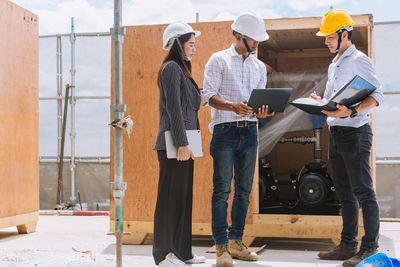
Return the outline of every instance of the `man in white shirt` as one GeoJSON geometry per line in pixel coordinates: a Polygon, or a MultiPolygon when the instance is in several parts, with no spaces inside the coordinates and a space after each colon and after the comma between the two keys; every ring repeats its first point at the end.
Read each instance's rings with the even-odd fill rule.
{"type": "Polygon", "coordinates": [[[334,186],[342,207],[343,226],[340,245],[331,251],[318,253],[320,259],[335,260],[344,260],[343,267],[355,266],[361,261],[377,252],[379,232],[379,208],[373,186],[369,162],[372,139],[372,133],[369,125],[370,119],[369,115],[373,108],[383,102],[382,88],[377,78],[373,62],[363,53],[355,48],[351,42],[351,38],[354,22],[346,11],[339,9],[333,9],[326,13],[322,21],[320,30],[316,35],[325,37],[325,42],[331,53],[337,53],[328,69],[328,79],[323,99],[311,93],[311,97],[325,103],[336,92],[352,79],[355,75],[359,75],[377,88],[373,93],[356,106],[349,108],[343,105],[337,105],[338,111],[322,111],[328,116],[327,121],[330,131],[329,157],[332,169],[334,186]],[[365,234],[362,239],[360,250],[356,252],[358,243],[356,239],[358,232],[359,205],[362,209],[365,234]]]}
{"type": "Polygon", "coordinates": [[[235,40],[231,47],[213,54],[206,65],[205,69],[203,86],[204,90],[204,102],[212,107],[211,114],[212,118],[209,128],[213,135],[210,147],[210,153],[213,157],[214,163],[212,206],[212,231],[217,250],[216,258],[217,266],[232,266],[232,256],[241,260],[257,261],[258,257],[243,244],[242,239],[249,202],[249,196],[251,191],[257,155],[257,118],[263,118],[274,115],[274,113],[268,114],[268,107],[264,106],[256,113],[246,104],[253,89],[258,88],[265,88],[267,76],[265,64],[252,55],[256,52],[259,42],[267,40],[268,38],[263,20],[252,13],[242,13],[231,26],[235,40]],[[228,227],[227,218],[227,202],[231,189],[231,183],[233,175],[233,169],[235,190],[231,212],[232,225],[228,227]]]}

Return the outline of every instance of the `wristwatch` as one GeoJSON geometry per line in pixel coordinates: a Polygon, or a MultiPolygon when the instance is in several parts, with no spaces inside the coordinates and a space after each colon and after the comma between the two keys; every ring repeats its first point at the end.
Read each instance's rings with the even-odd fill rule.
{"type": "Polygon", "coordinates": [[[353,118],[357,116],[358,114],[358,113],[355,107],[352,107],[350,108],[352,112],[351,111],[350,118],[353,118]]]}

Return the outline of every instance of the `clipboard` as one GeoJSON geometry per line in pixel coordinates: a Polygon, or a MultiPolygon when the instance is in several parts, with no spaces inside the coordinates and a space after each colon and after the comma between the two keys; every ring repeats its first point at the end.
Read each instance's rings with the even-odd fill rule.
{"type": "Polygon", "coordinates": [[[355,75],[348,83],[339,90],[329,99],[327,105],[310,98],[299,98],[289,103],[292,105],[310,114],[323,115],[322,110],[333,111],[337,110],[336,104],[344,105],[349,108],[358,104],[376,90],[376,87],[358,75],[355,75]]]}
{"type": "MultiPolygon", "coordinates": [[[[202,157],[203,155],[203,151],[201,138],[201,134],[200,130],[186,130],[186,134],[189,145],[190,150],[194,153],[194,157],[202,157]]],[[[165,131],[166,155],[167,154],[167,159],[176,159],[177,157],[177,148],[175,144],[174,143],[171,133],[171,131],[165,131]]]]}
{"type": "Polygon", "coordinates": [[[248,106],[252,107],[253,111],[257,113],[259,108],[263,105],[268,105],[268,113],[275,112],[283,112],[287,104],[292,92],[292,88],[267,88],[265,89],[253,89],[250,98],[248,102],[248,106]]]}

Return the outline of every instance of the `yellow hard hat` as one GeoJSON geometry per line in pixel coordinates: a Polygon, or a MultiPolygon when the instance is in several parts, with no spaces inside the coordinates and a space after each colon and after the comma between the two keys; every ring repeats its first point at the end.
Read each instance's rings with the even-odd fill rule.
{"type": "Polygon", "coordinates": [[[341,9],[332,9],[326,13],[322,19],[320,29],[320,31],[315,35],[320,36],[326,36],[332,34],[336,32],[340,29],[345,26],[351,26],[351,28],[355,24],[350,15],[345,11],[341,9]]]}

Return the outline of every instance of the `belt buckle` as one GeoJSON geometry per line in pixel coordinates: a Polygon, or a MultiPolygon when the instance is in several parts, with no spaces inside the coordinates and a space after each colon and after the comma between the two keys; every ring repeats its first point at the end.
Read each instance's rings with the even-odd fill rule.
{"type": "Polygon", "coordinates": [[[246,121],[236,121],[236,127],[247,127],[248,126],[248,122],[246,121]]]}

